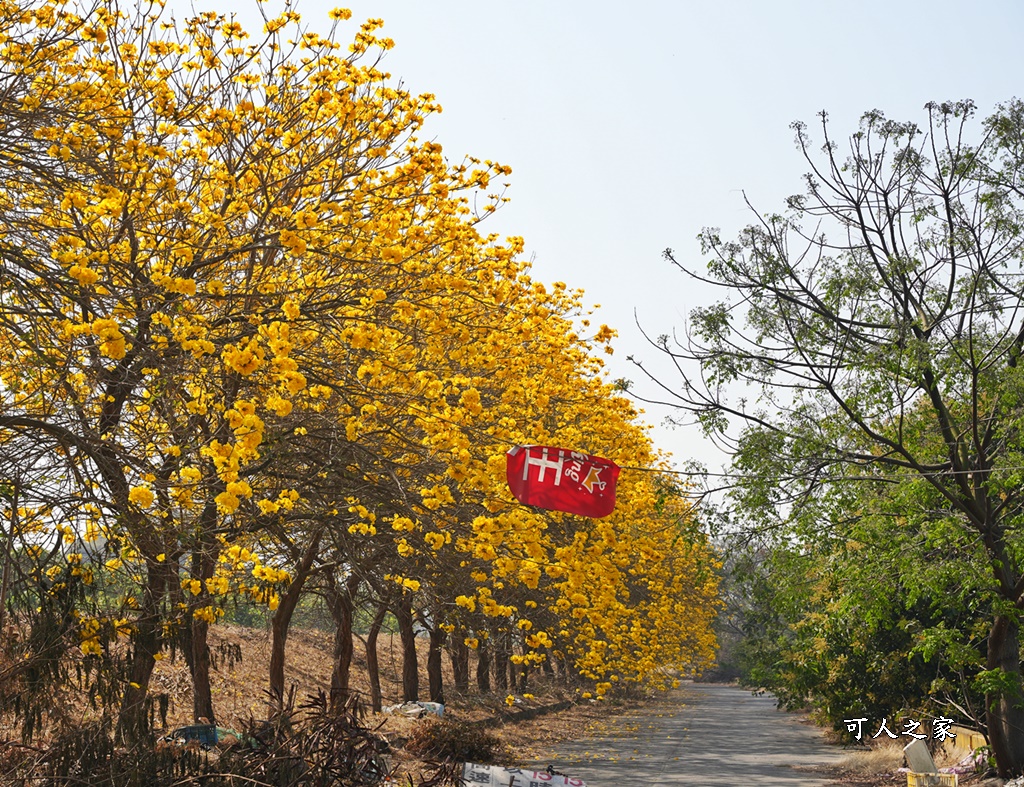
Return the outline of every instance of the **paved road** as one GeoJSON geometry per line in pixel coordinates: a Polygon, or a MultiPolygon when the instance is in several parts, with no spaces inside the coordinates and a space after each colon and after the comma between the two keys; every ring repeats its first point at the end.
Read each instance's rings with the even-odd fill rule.
{"type": "MultiPolygon", "coordinates": [[[[814,768],[835,762],[843,756],[842,748],[825,744],[821,732],[795,715],[777,710],[771,696],[753,697],[749,691],[730,686],[693,684],[672,693],[680,702],[664,705],[656,711],[615,717],[598,736],[560,744],[550,760],[560,772],[586,780],[588,787],[648,787],[655,785],[692,785],[740,787],[821,787],[830,781],[814,768]]],[[[548,761],[532,767],[543,768],[548,761]]]]}

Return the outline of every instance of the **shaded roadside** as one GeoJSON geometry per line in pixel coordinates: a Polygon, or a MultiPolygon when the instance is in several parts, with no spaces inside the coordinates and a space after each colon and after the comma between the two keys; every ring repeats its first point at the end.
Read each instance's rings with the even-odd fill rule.
{"type": "Polygon", "coordinates": [[[661,784],[684,785],[744,785],[770,787],[823,787],[831,782],[822,769],[836,764],[844,754],[840,747],[825,742],[822,732],[798,715],[778,711],[772,696],[753,697],[748,690],[726,685],[691,684],[672,693],[656,706],[610,717],[587,737],[559,743],[531,766],[541,769],[551,763],[558,770],[585,780],[589,787],[626,787],[661,784]]]}

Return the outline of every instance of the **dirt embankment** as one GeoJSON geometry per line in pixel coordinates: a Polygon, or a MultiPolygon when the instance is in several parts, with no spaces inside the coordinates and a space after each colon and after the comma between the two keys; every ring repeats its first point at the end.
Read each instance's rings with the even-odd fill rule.
{"type": "MultiPolygon", "coordinates": [[[[486,730],[500,739],[505,747],[502,759],[511,762],[527,762],[543,758],[547,748],[561,740],[577,736],[606,719],[608,715],[639,702],[565,703],[576,698],[576,692],[538,673],[531,675],[527,696],[515,696],[512,707],[507,704],[508,692],[478,693],[474,679],[470,694],[456,693],[448,657],[444,657],[446,716],[454,720],[486,725],[486,730]],[[542,713],[527,719],[530,709],[541,709],[542,713]],[[554,712],[542,712],[553,706],[561,708],[554,712]]],[[[211,629],[211,647],[215,668],[211,678],[217,725],[242,731],[250,720],[266,716],[270,631],[225,624],[211,629]]],[[[286,667],[286,685],[293,686],[297,706],[309,695],[329,689],[332,666],[333,634],[314,630],[294,630],[289,634],[286,667]]],[[[193,724],[191,678],[183,657],[175,660],[166,659],[157,664],[151,686],[152,692],[169,695],[167,728],[193,724]]],[[[401,703],[402,698],[400,642],[397,635],[381,634],[377,643],[383,706],[401,703]]],[[[411,736],[418,721],[399,714],[367,714],[366,723],[388,737],[395,745],[395,755],[399,761],[414,761],[401,747],[411,736]]],[[[351,675],[351,687],[368,699],[369,691],[364,645],[357,637],[351,675]]],[[[426,639],[419,643],[421,687],[420,698],[426,701],[426,639]]],[[[470,661],[471,675],[475,675],[476,661],[470,661]]]]}

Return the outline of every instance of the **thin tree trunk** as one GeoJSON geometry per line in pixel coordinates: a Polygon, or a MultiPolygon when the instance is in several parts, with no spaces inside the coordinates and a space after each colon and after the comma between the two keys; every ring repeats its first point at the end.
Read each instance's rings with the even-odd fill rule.
{"type": "Polygon", "coordinates": [[[444,703],[442,657],[445,638],[445,633],[438,625],[429,631],[429,647],[427,661],[427,669],[430,702],[444,703]]]}
{"type": "Polygon", "coordinates": [[[509,673],[508,680],[508,684],[509,690],[513,692],[517,691],[517,680],[519,676],[519,667],[511,660],[511,656],[515,653],[510,645],[507,652],[506,661],[509,673]]]}
{"type": "Polygon", "coordinates": [[[212,698],[212,689],[210,676],[211,658],[208,640],[209,623],[205,620],[193,618],[191,644],[192,654],[193,700],[193,718],[196,723],[216,724],[212,698]]]}
{"type": "Polygon", "coordinates": [[[350,575],[343,588],[338,588],[332,578],[328,583],[327,589],[328,601],[336,626],[334,642],[334,663],[332,672],[330,694],[330,705],[333,711],[337,711],[343,708],[348,698],[353,647],[354,596],[359,584],[359,578],[350,575]]]}
{"type": "Polygon", "coordinates": [[[453,680],[456,691],[462,694],[467,694],[469,690],[469,648],[465,641],[466,633],[465,629],[459,629],[451,637],[448,644],[448,651],[453,673],[453,680]]]}
{"type": "Polygon", "coordinates": [[[480,639],[477,650],[478,662],[477,660],[476,678],[479,691],[484,694],[489,694],[491,691],[490,674],[491,664],[491,647],[487,639],[480,639]]]}
{"type": "Polygon", "coordinates": [[[396,611],[396,617],[402,644],[402,652],[403,702],[418,702],[419,688],[418,663],[416,653],[416,641],[413,625],[413,620],[410,593],[403,593],[398,603],[396,611]]]}
{"type": "Polygon", "coordinates": [[[518,668],[511,658],[514,654],[513,636],[512,632],[505,632],[501,640],[502,649],[505,663],[508,673],[508,690],[514,693],[517,689],[518,668]]]}
{"type": "Polygon", "coordinates": [[[574,686],[577,682],[577,675],[571,663],[568,658],[563,656],[559,659],[558,663],[560,668],[563,683],[567,686],[574,686]]]}
{"type": "MultiPolygon", "coordinates": [[[[207,724],[216,724],[215,720],[210,676],[211,658],[208,640],[209,622],[201,617],[191,616],[191,634],[186,645],[189,657],[187,661],[191,672],[193,687],[193,720],[198,723],[205,719],[207,724]]],[[[215,501],[209,500],[203,512],[203,529],[199,545],[192,553],[191,577],[203,583],[200,595],[193,597],[189,605],[190,612],[212,603],[205,581],[213,577],[216,566],[214,555],[217,548],[212,536],[217,514],[215,501]]]]}
{"type": "MultiPolygon", "coordinates": [[[[528,686],[528,679],[530,668],[530,663],[524,659],[519,666],[519,686],[518,690],[520,694],[526,694],[528,686]]],[[[521,637],[521,643],[522,653],[524,658],[528,651],[525,639],[525,633],[521,637]]]]}
{"type": "Polygon", "coordinates": [[[374,712],[381,712],[382,702],[377,643],[378,636],[387,612],[387,607],[386,603],[381,603],[378,607],[366,637],[366,654],[367,670],[370,686],[371,707],[374,712]]]}
{"type": "Polygon", "coordinates": [[[317,532],[307,548],[272,618],[272,639],[269,669],[269,684],[271,699],[275,711],[280,712],[284,708],[285,678],[284,671],[287,639],[290,622],[300,597],[303,586],[310,573],[315,558],[319,548],[321,533],[317,532]]]}
{"type": "Polygon", "coordinates": [[[0,578],[0,632],[3,632],[6,621],[6,606],[10,580],[10,566],[12,558],[13,545],[17,524],[19,501],[17,481],[15,482],[8,498],[10,505],[10,529],[5,535],[2,574],[0,578]]]}
{"type": "Polygon", "coordinates": [[[492,631],[491,641],[493,650],[492,654],[492,658],[494,670],[495,684],[497,691],[504,692],[508,690],[508,656],[504,640],[505,634],[498,631],[495,627],[492,631]]]}

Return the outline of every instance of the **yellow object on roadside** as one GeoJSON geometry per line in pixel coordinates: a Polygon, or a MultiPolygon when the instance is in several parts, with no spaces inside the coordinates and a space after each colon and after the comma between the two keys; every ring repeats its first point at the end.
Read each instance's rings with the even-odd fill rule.
{"type": "Polygon", "coordinates": [[[925,773],[907,772],[908,787],[958,787],[958,775],[947,773],[925,773]]]}

